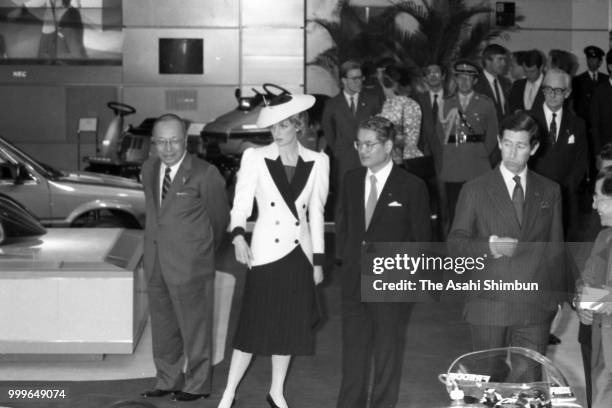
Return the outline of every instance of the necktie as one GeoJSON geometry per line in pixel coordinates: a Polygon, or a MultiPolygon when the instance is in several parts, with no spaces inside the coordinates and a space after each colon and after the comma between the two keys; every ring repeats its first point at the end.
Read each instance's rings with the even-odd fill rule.
{"type": "Polygon", "coordinates": [[[434,123],[435,123],[438,117],[438,112],[439,108],[438,101],[438,95],[437,93],[433,95],[434,97],[434,98],[432,106],[432,112],[434,123]]]}
{"type": "Polygon", "coordinates": [[[166,167],[162,186],[162,190],[161,199],[163,203],[163,201],[170,187],[171,181],[170,173],[171,171],[170,167],[166,167]]]}
{"type": "Polygon", "coordinates": [[[352,114],[355,115],[355,96],[351,96],[350,99],[350,109],[352,114]]]}
{"type": "Polygon", "coordinates": [[[592,73],[592,79],[595,83],[597,80],[597,73],[592,73]]]}
{"type": "Polygon", "coordinates": [[[372,175],[370,177],[370,191],[366,202],[365,213],[365,226],[367,230],[370,222],[376,206],[377,199],[376,176],[372,175]]]}
{"type": "Polygon", "coordinates": [[[549,137],[551,145],[555,143],[556,141],[557,128],[556,121],[556,113],[552,113],[552,119],[549,126],[549,137]]]}
{"type": "Polygon", "coordinates": [[[521,180],[520,176],[516,175],[512,178],[515,182],[515,186],[512,195],[512,201],[515,208],[516,215],[520,226],[522,224],[523,216],[524,192],[521,184],[521,180]]]}
{"type": "Polygon", "coordinates": [[[496,102],[498,106],[500,112],[503,114],[505,113],[503,108],[503,104],[500,95],[499,87],[497,79],[494,79],[493,83],[494,85],[495,96],[496,102]]]}

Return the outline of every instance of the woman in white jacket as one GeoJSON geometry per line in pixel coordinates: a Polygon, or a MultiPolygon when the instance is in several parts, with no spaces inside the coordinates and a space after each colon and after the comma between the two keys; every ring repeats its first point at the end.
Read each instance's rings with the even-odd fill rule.
{"type": "Polygon", "coordinates": [[[272,362],[272,379],[267,401],[271,407],[287,407],[283,392],[288,367],[292,355],[310,355],[314,353],[314,325],[318,317],[315,299],[315,285],[323,280],[322,264],[324,259],[324,208],[328,193],[329,161],[327,155],[304,148],[297,139],[305,132],[307,119],[305,111],[314,104],[315,98],[310,95],[282,95],[272,100],[270,104],[262,109],[257,123],[258,127],[270,127],[274,141],[265,147],[248,149],[243,153],[231,216],[231,226],[236,259],[248,267],[243,300],[226,387],[219,408],[229,408],[233,403],[236,389],[250,363],[253,354],[270,355],[272,362]],[[257,203],[258,215],[253,232],[250,247],[244,237],[247,218],[251,215],[254,198],[257,203]]]}

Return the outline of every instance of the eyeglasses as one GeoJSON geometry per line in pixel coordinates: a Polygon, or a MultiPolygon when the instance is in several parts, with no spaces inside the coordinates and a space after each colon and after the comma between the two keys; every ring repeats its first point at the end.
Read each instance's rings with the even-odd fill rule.
{"type": "Polygon", "coordinates": [[[542,88],[542,92],[546,95],[550,95],[554,94],[554,96],[559,96],[563,95],[566,91],[568,89],[564,88],[553,88],[549,86],[543,86],[542,88]]]}
{"type": "Polygon", "coordinates": [[[379,141],[377,142],[363,142],[355,141],[354,144],[354,148],[359,151],[361,148],[365,148],[366,151],[368,151],[372,150],[374,146],[378,144],[382,144],[383,143],[379,141]]]}
{"type": "Polygon", "coordinates": [[[160,147],[175,146],[179,146],[184,143],[184,139],[154,139],[153,142],[156,146],[160,147]]]}
{"type": "Polygon", "coordinates": [[[347,80],[356,82],[360,82],[364,80],[364,76],[356,76],[354,77],[346,77],[347,80]]]}

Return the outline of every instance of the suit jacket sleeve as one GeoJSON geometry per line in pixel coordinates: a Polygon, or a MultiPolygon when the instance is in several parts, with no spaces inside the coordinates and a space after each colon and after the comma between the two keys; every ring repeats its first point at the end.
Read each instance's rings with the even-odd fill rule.
{"type": "Polygon", "coordinates": [[[226,189],[226,185],[225,181],[217,169],[214,165],[209,165],[206,172],[206,176],[200,186],[202,196],[205,197],[206,202],[205,204],[213,228],[215,248],[219,247],[228,224],[229,218],[229,207],[226,189]]]}
{"type": "Polygon", "coordinates": [[[324,136],[331,151],[336,155],[339,153],[335,151],[336,133],[336,129],[335,120],[333,112],[333,98],[327,101],[324,108],[321,121],[324,136]]]}
{"type": "Polygon", "coordinates": [[[497,139],[499,130],[498,125],[497,114],[494,106],[492,102],[487,104],[488,108],[485,113],[486,125],[485,146],[488,154],[491,155],[497,146],[497,139]]]}
{"type": "Polygon", "coordinates": [[[257,168],[256,154],[254,148],[249,148],[243,152],[241,160],[240,168],[238,172],[233,205],[231,212],[231,216],[230,229],[232,234],[232,238],[240,234],[245,235],[246,221],[252,212],[258,175],[257,168]]]}
{"type": "Polygon", "coordinates": [[[489,246],[489,236],[481,235],[476,229],[478,214],[478,196],[472,190],[474,188],[467,183],[461,190],[458,200],[455,213],[455,217],[448,237],[449,249],[455,256],[467,256],[476,257],[491,253],[489,246]]]}
{"type": "Polygon", "coordinates": [[[429,242],[431,239],[431,222],[429,200],[429,195],[427,187],[425,183],[419,179],[414,196],[414,206],[412,214],[412,218],[414,222],[415,240],[417,242],[429,242]]]}
{"type": "Polygon", "coordinates": [[[348,217],[347,212],[349,196],[348,189],[349,191],[348,185],[350,184],[351,174],[349,171],[346,176],[341,186],[339,209],[336,213],[340,216],[335,221],[335,234],[336,238],[335,245],[335,259],[340,261],[343,257],[344,251],[344,245],[346,242],[348,234],[348,217]]]}
{"type": "Polygon", "coordinates": [[[326,154],[320,153],[318,158],[315,163],[314,184],[312,193],[310,197],[308,212],[309,220],[309,226],[311,235],[313,252],[313,261],[314,265],[323,265],[325,257],[324,252],[324,209],[328,194],[329,188],[329,159],[326,154]]]}

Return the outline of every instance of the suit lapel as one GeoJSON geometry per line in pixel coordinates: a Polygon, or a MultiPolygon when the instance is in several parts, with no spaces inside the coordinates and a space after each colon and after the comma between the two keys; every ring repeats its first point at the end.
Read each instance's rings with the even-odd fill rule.
{"type": "Polygon", "coordinates": [[[160,207],[160,197],[161,199],[160,190],[160,185],[163,181],[159,178],[161,178],[160,170],[161,166],[161,160],[157,159],[153,166],[153,174],[150,180],[153,180],[153,184],[152,188],[155,205],[156,212],[159,213],[160,207]]]}
{"type": "Polygon", "coordinates": [[[170,204],[174,199],[176,193],[179,189],[189,177],[191,173],[192,157],[187,152],[178,170],[173,179],[165,199],[163,201],[161,206],[160,213],[162,213],[170,204]]]}
{"type": "MultiPolygon", "coordinates": [[[[271,176],[284,201],[293,214],[296,219],[299,219],[291,186],[288,181],[280,156],[278,156],[276,160],[265,158],[266,165],[271,176]]],[[[300,160],[298,158],[298,166],[300,160]]]]}
{"type": "MultiPolygon", "coordinates": [[[[526,191],[524,211],[523,222],[523,226],[527,225],[531,226],[535,223],[541,201],[541,187],[531,171],[528,170],[526,182],[526,191]]],[[[523,234],[529,229],[523,228],[523,234]]],[[[550,203],[551,207],[554,203],[550,203]]]]}
{"type": "Polygon", "coordinates": [[[570,131],[570,128],[572,124],[571,118],[568,113],[569,113],[567,109],[564,109],[558,134],[557,139],[555,146],[561,147],[567,145],[570,131]]]}
{"type": "MultiPolygon", "coordinates": [[[[501,223],[511,227],[515,236],[519,236],[520,232],[520,226],[517,218],[515,209],[508,191],[500,169],[497,167],[489,187],[488,192],[494,204],[498,208],[498,213],[501,219],[501,223]]],[[[525,216],[523,216],[523,225],[525,225],[525,216]]]]}

